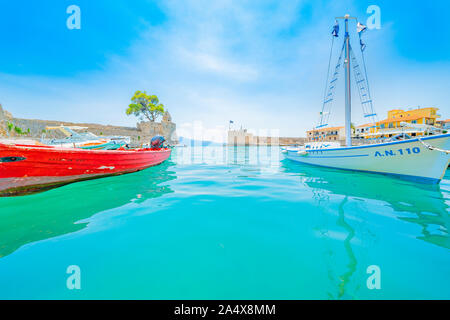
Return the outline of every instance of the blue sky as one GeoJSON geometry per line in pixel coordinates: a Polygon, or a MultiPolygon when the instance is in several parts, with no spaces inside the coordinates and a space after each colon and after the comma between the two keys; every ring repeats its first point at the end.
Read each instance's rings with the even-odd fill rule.
{"type": "MultiPolygon", "coordinates": [[[[266,0],[250,1],[200,0],[180,1],[123,1],[82,0],[24,1],[1,1],[0,9],[0,103],[17,117],[50,119],[134,126],[137,118],[126,116],[124,111],[134,91],[140,89],[156,94],[169,110],[180,128],[200,119],[206,127],[227,127],[229,119],[248,128],[259,129],[279,129],[282,136],[301,136],[316,123],[321,106],[330,48],[330,32],[335,17],[349,13],[365,23],[369,15],[365,11],[370,4],[378,5],[381,10],[381,29],[368,30],[363,36],[368,48],[365,52],[374,105],[380,117],[384,117],[388,109],[421,106],[437,106],[445,119],[450,117],[448,92],[450,88],[450,27],[446,17],[450,9],[449,1],[304,1],[300,0],[270,1],[266,0]],[[81,30],[70,30],[66,28],[67,8],[72,3],[81,8],[81,30]]],[[[342,80],[336,97],[339,102],[333,106],[332,124],[340,124],[343,120],[342,80]]],[[[354,122],[363,123],[357,93],[354,92],[354,122]]],[[[352,47],[359,48],[355,38],[352,47]]]]}

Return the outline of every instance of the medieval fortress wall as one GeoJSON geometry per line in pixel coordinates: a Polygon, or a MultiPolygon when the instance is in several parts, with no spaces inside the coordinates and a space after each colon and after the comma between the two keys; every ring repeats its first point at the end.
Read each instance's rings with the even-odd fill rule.
{"type": "Polygon", "coordinates": [[[160,122],[146,122],[144,121],[137,123],[136,127],[126,127],[88,123],[76,123],[63,121],[43,120],[14,118],[12,114],[5,110],[0,106],[0,138],[5,138],[40,139],[44,134],[46,138],[62,137],[58,131],[53,131],[46,130],[46,126],[61,126],[59,125],[87,127],[87,131],[91,132],[99,136],[126,136],[131,137],[131,146],[138,146],[149,142],[152,137],[156,135],[161,135],[165,137],[169,144],[177,144],[176,129],[176,124],[172,122],[171,116],[167,111],[160,122]],[[17,133],[14,129],[8,128],[8,124],[12,125],[21,129],[22,134],[17,133]]]}
{"type": "Polygon", "coordinates": [[[249,132],[245,129],[240,129],[238,130],[232,130],[228,131],[227,144],[233,146],[250,146],[267,145],[271,146],[284,145],[301,145],[308,141],[303,137],[294,137],[262,136],[256,136],[249,132]]]}

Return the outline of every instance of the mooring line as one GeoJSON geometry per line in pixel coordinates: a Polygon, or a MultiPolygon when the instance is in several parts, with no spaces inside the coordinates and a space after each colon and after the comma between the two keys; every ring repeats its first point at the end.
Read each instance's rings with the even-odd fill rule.
{"type": "Polygon", "coordinates": [[[418,138],[419,143],[420,142],[426,147],[430,150],[433,150],[442,152],[448,154],[450,153],[450,150],[446,150],[435,147],[428,144],[423,141],[422,140],[419,136],[418,138]]]}

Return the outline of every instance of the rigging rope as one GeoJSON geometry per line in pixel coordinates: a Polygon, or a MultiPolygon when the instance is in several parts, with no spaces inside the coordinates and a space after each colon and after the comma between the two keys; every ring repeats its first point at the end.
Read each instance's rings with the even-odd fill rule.
{"type": "MultiPolygon", "coordinates": [[[[330,53],[329,57],[328,68],[326,82],[325,86],[324,91],[323,101],[325,101],[326,96],[327,92],[329,77],[331,62],[333,48],[335,35],[334,37],[332,34],[332,41],[330,53]]],[[[323,105],[322,109],[322,113],[323,115],[325,105],[323,105]]]]}
{"type": "Polygon", "coordinates": [[[419,136],[418,138],[419,143],[420,142],[426,147],[430,150],[433,150],[441,152],[448,154],[450,153],[450,150],[446,150],[435,147],[428,144],[423,141],[422,140],[419,136]]]}
{"type": "MultiPolygon", "coordinates": [[[[331,110],[331,104],[333,100],[334,90],[336,86],[335,82],[338,80],[339,70],[340,64],[341,66],[342,55],[344,51],[345,43],[344,44],[341,50],[333,76],[331,81],[328,81],[330,77],[328,77],[324,100],[323,103],[322,111],[320,115],[319,121],[319,125],[315,128],[323,127],[327,126],[330,114],[331,113],[326,110],[328,104],[330,105],[327,109],[331,110]]],[[[331,61],[331,56],[330,59],[331,61]]]]}
{"type": "MultiPolygon", "coordinates": [[[[366,67],[364,52],[363,46],[360,46],[361,53],[365,76],[367,87],[367,89],[370,101],[372,99],[370,93],[370,89],[369,84],[368,75],[366,67]]],[[[378,116],[375,112],[375,119],[377,123],[379,121],[378,116]]],[[[359,33],[360,40],[361,42],[361,33],[359,33]]],[[[373,111],[373,104],[372,107],[372,113],[373,111]]]]}
{"type": "Polygon", "coordinates": [[[349,49],[350,51],[350,57],[352,61],[354,75],[360,99],[362,110],[365,118],[370,117],[372,122],[376,122],[377,119],[375,118],[376,114],[373,109],[373,105],[369,89],[368,84],[367,74],[363,74],[360,69],[358,61],[353,50],[351,45],[349,49]]]}

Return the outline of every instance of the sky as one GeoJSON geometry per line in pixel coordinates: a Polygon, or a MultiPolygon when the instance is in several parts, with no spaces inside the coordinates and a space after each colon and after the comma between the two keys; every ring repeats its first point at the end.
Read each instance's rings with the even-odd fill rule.
{"type": "MultiPolygon", "coordinates": [[[[0,0],[0,103],[16,117],[134,126],[138,119],[124,113],[135,90],[143,90],[158,96],[177,124],[180,135],[189,136],[194,125],[213,130],[228,128],[229,120],[234,120],[234,128],[242,126],[257,132],[275,130],[282,136],[305,136],[305,131],[316,125],[322,105],[331,43],[331,30],[336,17],[349,13],[365,25],[372,13],[366,10],[371,4],[380,7],[380,29],[368,29],[362,36],[367,46],[364,52],[375,110],[382,120],[392,108],[437,107],[443,118],[450,118],[449,92],[450,88],[450,24],[447,20],[450,5],[448,1],[373,1],[278,0],[232,1],[224,0],[104,1],[72,0],[10,1],[0,0]],[[68,29],[66,23],[70,15],[65,10],[71,5],[77,5],[81,11],[80,29],[68,29]]],[[[341,73],[329,125],[342,125],[344,111],[343,84],[341,73]]],[[[353,123],[364,124],[358,94],[353,90],[353,123]]],[[[360,53],[354,22],[349,25],[354,51],[360,53]]],[[[343,40],[343,26],[341,22],[340,36],[335,41],[332,64],[336,63],[337,51],[343,40]]]]}

